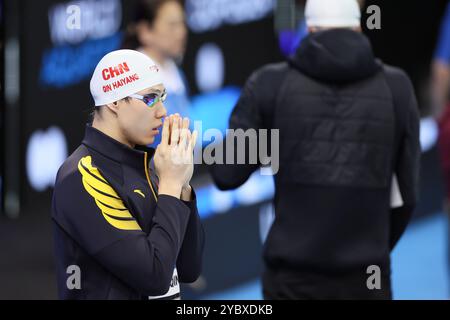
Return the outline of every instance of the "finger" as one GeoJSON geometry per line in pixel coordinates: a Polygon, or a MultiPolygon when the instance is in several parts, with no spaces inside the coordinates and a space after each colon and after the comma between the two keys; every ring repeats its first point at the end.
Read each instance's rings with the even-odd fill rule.
{"type": "Polygon", "coordinates": [[[170,131],[172,131],[173,124],[174,120],[174,115],[170,115],[169,117],[170,121],[170,131]]]}
{"type": "Polygon", "coordinates": [[[183,118],[181,130],[180,144],[185,151],[187,144],[187,142],[190,141],[186,138],[188,138],[188,134],[189,130],[184,126],[185,122],[185,121],[183,118]]]}
{"type": "Polygon", "coordinates": [[[185,140],[183,141],[182,147],[185,164],[191,164],[193,156],[193,153],[191,149],[191,141],[192,135],[189,129],[183,129],[183,130],[185,133],[185,140]]]}
{"type": "Polygon", "coordinates": [[[172,124],[176,121],[178,121],[179,115],[180,114],[176,113],[171,115],[172,119],[172,124]]]}
{"type": "MultiPolygon", "coordinates": [[[[174,130],[174,124],[177,123],[178,123],[178,113],[176,113],[171,115],[171,127],[170,136],[172,140],[172,133],[174,130]]],[[[174,140],[174,143],[177,144],[179,139],[179,138],[176,140],[174,140]]],[[[178,126],[178,131],[180,127],[181,126],[178,126]]],[[[179,135],[179,132],[178,133],[179,135]]]]}
{"type": "Polygon", "coordinates": [[[170,116],[171,122],[170,120],[171,128],[172,129],[174,123],[178,121],[178,115],[176,114],[171,114],[170,116]]]}
{"type": "Polygon", "coordinates": [[[180,131],[181,131],[182,127],[183,120],[180,115],[177,115],[177,119],[180,131]]]}
{"type": "Polygon", "coordinates": [[[181,139],[182,127],[183,122],[183,118],[178,114],[177,115],[178,124],[180,135],[180,141],[181,139]]]}
{"type": "Polygon", "coordinates": [[[189,144],[189,148],[190,150],[188,151],[192,152],[194,149],[197,141],[197,137],[198,133],[196,130],[194,130],[191,136],[190,142],[189,144]]]}
{"type": "Polygon", "coordinates": [[[161,143],[162,144],[168,145],[169,143],[169,129],[170,121],[168,117],[165,117],[163,124],[162,134],[161,143]]]}
{"type": "Polygon", "coordinates": [[[168,144],[172,143],[171,142],[171,137],[172,127],[173,121],[173,117],[174,116],[170,115],[167,117],[168,119],[169,124],[168,129],[168,133],[169,135],[168,144]]]}
{"type": "Polygon", "coordinates": [[[178,144],[179,142],[180,132],[179,127],[179,123],[178,119],[174,117],[173,126],[172,124],[171,141],[171,145],[174,144],[178,144]]]}
{"type": "Polygon", "coordinates": [[[183,146],[185,149],[186,150],[188,149],[191,135],[191,133],[189,129],[189,123],[190,121],[188,117],[186,117],[182,119],[182,126],[183,130],[187,133],[185,144],[183,146]]]}
{"type": "MultiPolygon", "coordinates": [[[[181,120],[182,130],[185,132],[186,136],[187,139],[187,133],[189,130],[189,118],[185,117],[185,118],[179,120],[181,120]]],[[[187,148],[187,144],[183,144],[183,147],[186,148],[187,148]]],[[[189,143],[189,142],[188,138],[186,141],[185,139],[185,143],[189,143]]]]}
{"type": "Polygon", "coordinates": [[[185,117],[182,122],[182,128],[185,129],[189,129],[189,125],[190,121],[188,117],[185,117]]]}
{"type": "Polygon", "coordinates": [[[185,149],[186,152],[189,152],[191,145],[192,134],[190,130],[189,129],[185,129],[187,133],[185,149]]]}

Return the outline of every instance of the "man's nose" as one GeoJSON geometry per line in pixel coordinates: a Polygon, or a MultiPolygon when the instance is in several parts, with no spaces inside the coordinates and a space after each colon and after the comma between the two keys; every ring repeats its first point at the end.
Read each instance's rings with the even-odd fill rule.
{"type": "Polygon", "coordinates": [[[166,116],[167,112],[167,111],[163,103],[162,102],[156,107],[158,108],[156,113],[156,117],[158,118],[162,118],[166,116]]]}

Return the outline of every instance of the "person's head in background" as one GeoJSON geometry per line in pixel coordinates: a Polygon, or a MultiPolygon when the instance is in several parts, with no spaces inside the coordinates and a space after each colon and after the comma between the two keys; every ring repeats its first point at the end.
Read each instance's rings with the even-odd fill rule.
{"type": "Polygon", "coordinates": [[[361,12],[359,0],[307,0],[305,10],[306,23],[309,31],[311,33],[332,29],[348,29],[359,32],[361,31],[360,18],[361,20],[361,12]]]}
{"type": "Polygon", "coordinates": [[[147,145],[153,143],[159,133],[158,129],[162,126],[163,120],[167,113],[163,103],[165,99],[165,90],[158,68],[152,60],[144,54],[133,50],[118,50],[105,55],[97,65],[90,82],[90,91],[95,103],[94,111],[92,115],[92,126],[102,132],[120,142],[133,148],[137,145],[147,145]]]}
{"type": "Polygon", "coordinates": [[[185,51],[187,32],[184,9],[180,0],[139,0],[137,6],[134,20],[127,30],[127,34],[124,45],[125,48],[134,49],[144,52],[159,64],[162,65],[168,59],[177,60],[181,59],[185,51]]]}

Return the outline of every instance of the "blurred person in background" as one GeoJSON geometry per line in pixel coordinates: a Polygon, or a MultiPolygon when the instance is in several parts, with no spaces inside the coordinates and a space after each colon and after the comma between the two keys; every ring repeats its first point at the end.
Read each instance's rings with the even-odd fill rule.
{"type": "MultiPolygon", "coordinates": [[[[229,129],[279,129],[279,170],[275,177],[275,219],[264,245],[265,271],[263,277],[263,294],[265,299],[391,299],[390,253],[405,230],[416,204],[420,155],[419,132],[419,115],[416,99],[410,79],[405,72],[375,59],[369,40],[360,31],[360,8],[356,0],[307,0],[305,13],[309,34],[301,43],[294,56],[286,62],[264,66],[250,76],[232,113],[229,122],[229,129]],[[403,204],[393,210],[391,200],[391,180],[396,174],[403,204]],[[379,286],[368,288],[368,266],[379,267],[379,286]]],[[[214,181],[221,190],[237,188],[262,164],[214,164],[211,171],[214,181]]],[[[248,160],[249,143],[247,139],[245,154],[248,160]]],[[[227,139],[235,139],[228,134],[227,139]]]]}
{"type": "Polygon", "coordinates": [[[168,94],[168,98],[165,104],[168,113],[178,113],[184,116],[189,116],[189,112],[188,87],[183,73],[178,65],[182,60],[185,51],[187,39],[187,30],[184,9],[181,1],[177,0],[139,0],[136,8],[133,20],[128,27],[123,47],[137,50],[145,54],[155,61],[160,68],[162,75],[168,94]]]}
{"type": "Polygon", "coordinates": [[[92,125],[87,125],[83,142],[63,164],[58,172],[53,195],[52,216],[54,231],[58,294],[61,299],[180,299],[180,282],[194,282],[199,276],[201,269],[204,235],[197,208],[195,194],[189,183],[193,173],[193,151],[197,133],[190,134],[188,118],[181,119],[178,115],[167,117],[164,102],[166,94],[162,79],[154,62],[144,54],[131,50],[118,50],[105,55],[98,64],[91,79],[90,86],[95,105],[92,125]],[[152,143],[162,126],[162,139],[156,150],[144,146],[152,143]],[[153,159],[154,169],[150,165],[153,159]]]}
{"type": "MultiPolygon", "coordinates": [[[[433,59],[431,71],[431,93],[432,109],[433,115],[438,124],[439,132],[438,146],[445,189],[444,210],[447,214],[450,214],[450,104],[449,96],[450,90],[450,1],[444,14],[439,34],[438,44],[433,59]]],[[[450,232],[449,239],[448,260],[450,266],[450,232]]]]}

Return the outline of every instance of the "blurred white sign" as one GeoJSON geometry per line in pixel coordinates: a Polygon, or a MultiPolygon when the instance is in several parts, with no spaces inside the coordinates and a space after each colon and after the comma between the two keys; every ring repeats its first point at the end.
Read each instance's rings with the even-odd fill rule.
{"type": "Polygon", "coordinates": [[[225,24],[234,25],[258,20],[263,18],[273,11],[275,2],[274,0],[186,0],[186,6],[185,4],[188,26],[194,32],[204,32],[216,29],[225,24]]]}
{"type": "Polygon", "coordinates": [[[122,20],[122,9],[120,0],[81,0],[58,4],[51,7],[48,14],[51,39],[54,45],[71,44],[77,44],[89,39],[98,39],[110,36],[114,34],[119,30],[122,20]],[[73,22],[77,22],[77,28],[71,27],[73,22]],[[75,19],[79,14],[79,22],[75,19]],[[75,11],[71,9],[76,8],[78,9],[75,11]]]}
{"type": "Polygon", "coordinates": [[[50,127],[47,131],[39,130],[32,134],[28,143],[26,155],[26,165],[27,175],[30,185],[37,191],[43,191],[48,187],[53,186],[55,181],[56,175],[59,168],[67,157],[67,143],[63,131],[57,127],[50,127]]]}
{"type": "Polygon", "coordinates": [[[420,140],[422,152],[425,152],[429,150],[435,146],[438,138],[438,126],[435,120],[431,117],[425,117],[427,118],[422,118],[420,122],[420,140]]]}
{"type": "Polygon", "coordinates": [[[202,92],[208,92],[218,90],[222,87],[224,80],[224,70],[225,70],[223,53],[220,48],[216,45],[212,43],[207,43],[202,46],[199,50],[197,54],[196,61],[196,75],[197,85],[202,92]]]}

